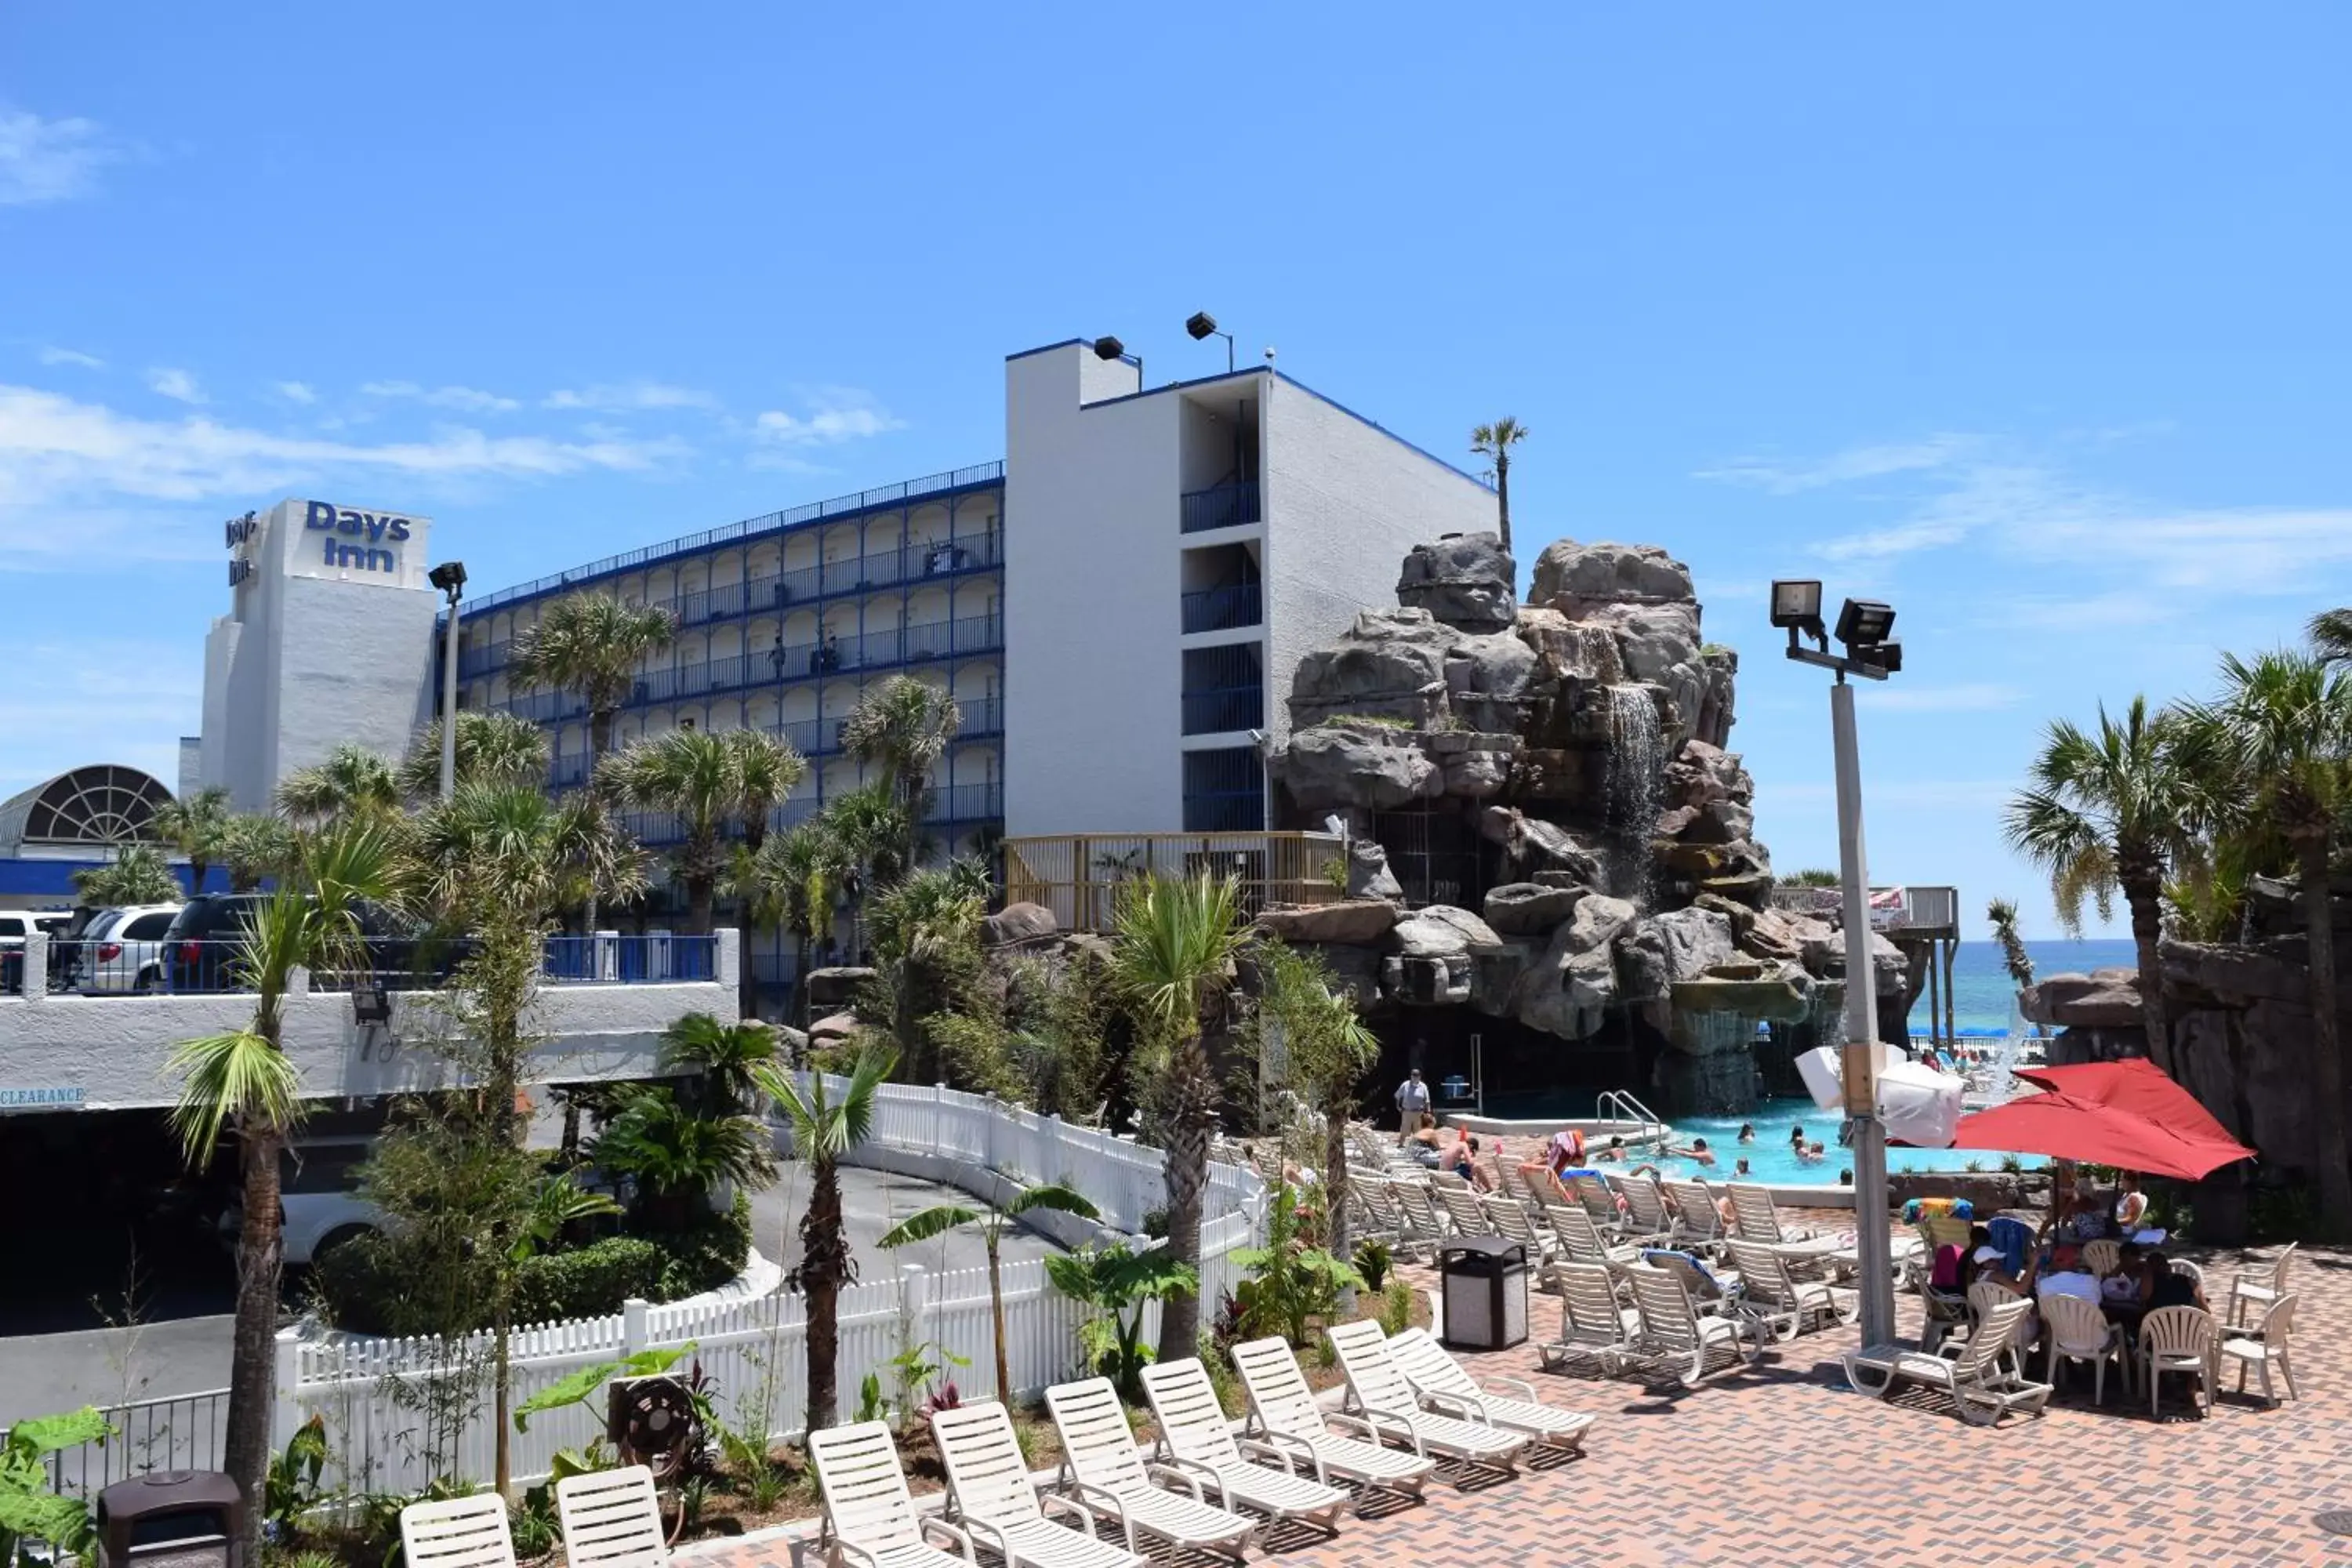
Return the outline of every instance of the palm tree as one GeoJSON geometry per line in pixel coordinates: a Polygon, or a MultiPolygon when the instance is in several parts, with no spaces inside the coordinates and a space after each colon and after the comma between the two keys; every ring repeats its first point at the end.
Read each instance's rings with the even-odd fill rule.
{"type": "MultiPolygon", "coordinates": [[[[457,784],[485,784],[512,787],[544,788],[548,773],[549,755],[546,733],[537,725],[514,714],[493,710],[462,710],[457,714],[455,776],[457,784]]],[[[442,743],[442,722],[436,718],[420,731],[397,772],[397,785],[403,796],[411,801],[430,801],[438,796],[442,743]]]]}
{"type": "Polygon", "coordinates": [[[1099,1212],[1092,1202],[1068,1186],[1051,1184],[1024,1187],[1002,1205],[985,1204],[979,1209],[955,1205],[934,1205],[912,1215],[879,1237],[879,1246],[891,1249],[929,1239],[963,1225],[980,1223],[987,1258],[995,1353],[996,1397],[1008,1402],[1013,1398],[1001,1283],[1000,1247],[1003,1235],[1010,1222],[1035,1210],[1050,1210],[1076,1215],[1088,1220],[1099,1220],[1099,1212]]]}
{"type": "Polygon", "coordinates": [[[1497,490],[1500,544],[1507,554],[1513,548],[1508,503],[1508,479],[1512,448],[1528,436],[1528,428],[1514,418],[1507,416],[1490,424],[1480,424],[1473,429],[1471,451],[1490,459],[1497,490]]]}
{"type": "Polygon", "coordinates": [[[267,812],[234,815],[224,828],[220,854],[228,874],[231,893],[255,892],[264,879],[282,874],[293,858],[295,842],[292,826],[283,817],[267,812]]]}
{"type": "Polygon", "coordinates": [[[865,692],[844,723],[842,736],[845,749],[862,762],[879,764],[882,784],[903,815],[903,849],[898,860],[903,868],[911,868],[919,859],[918,844],[931,773],[961,726],[961,714],[954,697],[943,689],[909,677],[894,675],[865,692]]]}
{"type": "Polygon", "coordinates": [[[875,891],[905,875],[913,864],[908,858],[912,824],[886,784],[879,782],[845,793],[826,802],[816,818],[838,862],[845,868],[840,889],[851,900],[854,917],[851,946],[854,952],[865,945],[864,925],[866,908],[875,891]]]}
{"type": "Polygon", "coordinates": [[[2346,1102],[2330,903],[2330,868],[2342,824],[2352,808],[2352,670],[2315,655],[2279,650],[2248,660],[2224,655],[2221,694],[2191,712],[2199,739],[2219,761],[2228,782],[2226,827],[2268,828],[2286,839],[2295,855],[2305,916],[2315,1089],[2321,1105],[2320,1205],[2333,1234],[2352,1234],[2352,1107],[2346,1102]]]}
{"type": "Polygon", "coordinates": [[[1986,914],[1996,941],[2001,949],[2004,965],[2016,989],[2021,992],[2034,984],[2035,967],[2018,929],[2019,911],[2014,901],[1996,897],[1988,902],[1986,914]]]}
{"type": "MultiPolygon", "coordinates": [[[[236,966],[238,984],[256,996],[249,1027],[181,1043],[171,1054],[171,1070],[182,1079],[171,1122],[193,1164],[208,1164],[224,1131],[237,1142],[243,1202],[224,1461],[229,1474],[247,1498],[260,1498],[268,1458],[276,1365],[275,1341],[283,1253],[279,1166],[287,1135],[301,1111],[299,1073],[282,1050],[283,1002],[295,970],[333,967],[362,951],[360,909],[363,902],[392,903],[400,892],[394,835],[383,824],[363,817],[331,826],[306,841],[292,874],[249,915],[236,966]]],[[[247,1510],[242,1550],[247,1561],[258,1562],[261,1510],[247,1510]]]]}
{"type": "Polygon", "coordinates": [[[788,1281],[805,1297],[806,1429],[813,1432],[834,1426],[836,1416],[837,1302],[840,1287],[856,1279],[856,1265],[844,1232],[838,1163],[871,1134],[877,1094],[895,1068],[895,1053],[882,1046],[862,1051],[845,1087],[836,1092],[824,1074],[811,1074],[805,1094],[796,1081],[771,1067],[754,1070],[757,1082],[783,1112],[792,1128],[795,1155],[811,1165],[811,1195],[801,1223],[802,1258],[788,1281]]]}
{"type": "MultiPolygon", "coordinates": [[[[1219,1091],[1202,1038],[1204,1016],[1220,1007],[1234,959],[1248,938],[1239,921],[1239,882],[1234,878],[1177,879],[1156,874],[1127,884],[1120,892],[1111,960],[1114,979],[1168,1056],[1153,1084],[1164,1129],[1169,1253],[1197,1272],[1210,1138],[1218,1122],[1219,1091]]],[[[1198,1299],[1194,1289],[1180,1289],[1169,1295],[1163,1314],[1160,1353],[1164,1361],[1194,1354],[1198,1326],[1198,1299]]]]}
{"type": "Polygon", "coordinates": [[[699,1074],[709,1110],[722,1115],[751,1114],[757,1109],[757,1069],[775,1064],[778,1047],[773,1030],[755,1020],[725,1024],[709,1013],[686,1014],[665,1031],[658,1062],[664,1069],[687,1068],[699,1074]]]}
{"type": "MultiPolygon", "coordinates": [[[[1258,1016],[1253,1022],[1262,1063],[1267,1056],[1266,1025],[1278,1026],[1281,1058],[1286,1065],[1286,1078],[1308,1105],[1322,1114],[1325,1129],[1325,1184],[1329,1253],[1344,1263],[1353,1256],[1348,1235],[1349,1171],[1345,1137],[1360,1081],[1379,1059],[1379,1041],[1359,1018],[1349,994],[1341,989],[1328,964],[1314,952],[1271,941],[1259,948],[1255,962],[1261,981],[1258,1016]]],[[[1339,1293],[1343,1318],[1353,1314],[1356,1287],[1344,1283],[1339,1293]]]]}
{"type": "Polygon", "coordinates": [[[156,809],[152,820],[152,830],[187,859],[190,868],[190,891],[202,894],[209,868],[224,858],[225,840],[233,819],[228,791],[215,786],[203,789],[186,798],[171,800],[156,809]]]}
{"type": "Polygon", "coordinates": [[[794,938],[796,955],[794,994],[799,1026],[805,1029],[808,1022],[805,980],[814,947],[833,935],[838,896],[854,873],[854,861],[820,814],[766,841],[751,863],[750,879],[759,890],[759,901],[772,903],[783,926],[794,938]]]}
{"type": "Polygon", "coordinates": [[[401,791],[393,767],[379,755],[349,742],[336,745],[324,761],[293,771],[280,780],[276,795],[278,808],[298,822],[314,826],[337,819],[362,816],[387,819],[400,808],[401,791]]]}
{"type": "Polygon", "coordinates": [[[643,854],[591,800],[580,795],[552,798],[533,787],[467,782],[447,801],[415,818],[413,852],[420,867],[420,900],[453,921],[469,924],[509,919],[543,933],[558,911],[581,900],[591,886],[634,897],[646,886],[643,854]]]}
{"type": "Polygon", "coordinates": [[[604,760],[596,773],[601,795],[632,808],[671,813],[677,819],[682,840],[670,856],[670,871],[688,894],[688,930],[698,935],[712,931],[715,889],[725,869],[721,841],[737,797],[730,748],[718,733],[684,728],[635,742],[604,760]]]}
{"type": "Polygon", "coordinates": [[[929,869],[914,873],[881,891],[871,900],[869,915],[877,973],[873,990],[883,994],[882,1011],[909,1082],[937,1082],[939,1063],[922,1019],[946,1004],[958,983],[978,966],[980,925],[985,900],[971,890],[968,879],[950,870],[929,869]]]}
{"type": "Polygon", "coordinates": [[[2352,663],[2352,606],[2322,612],[2309,622],[2308,635],[2315,652],[2326,662],[2340,664],[2352,663]]]}
{"type": "Polygon", "coordinates": [[[2100,709],[2095,735],[2063,719],[2049,725],[2043,747],[2030,767],[2031,786],[2013,796],[2005,812],[2004,833],[2012,848],[2050,874],[2058,916],[2069,932],[2079,932],[2083,900],[2091,898],[2103,919],[2111,916],[2115,893],[2120,889],[2127,907],[2136,949],[2149,1055],[2167,1073],[2174,1070],[2157,956],[2168,868],[2201,853],[2200,828],[2213,816],[2210,788],[2179,714],[2149,712],[2145,697],[2135,696],[2120,722],[2100,709]]]}
{"type": "Polygon", "coordinates": [[[644,1205],[660,1227],[674,1232],[686,1229],[698,1211],[708,1206],[710,1194],[723,1184],[744,1185],[765,1183],[774,1173],[765,1127],[747,1115],[703,1116],[680,1103],[669,1088],[639,1088],[629,1095],[589,1150],[590,1158],[607,1172],[635,1178],[644,1205]]]}
{"type": "Polygon", "coordinates": [[[88,908],[175,903],[183,897],[182,886],[161,850],[152,845],[132,842],[119,846],[113,859],[100,866],[74,871],[70,878],[77,890],[77,902],[88,908]]]}
{"type": "Polygon", "coordinates": [[[720,732],[730,756],[735,792],[732,812],[737,830],[747,850],[756,857],[767,838],[772,813],[785,802],[807,776],[807,762],[789,742],[757,729],[740,728],[720,732]]]}

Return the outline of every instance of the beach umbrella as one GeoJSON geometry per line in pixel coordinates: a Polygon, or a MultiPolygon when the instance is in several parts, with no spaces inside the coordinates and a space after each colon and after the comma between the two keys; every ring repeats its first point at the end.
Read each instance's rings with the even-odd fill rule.
{"type": "Polygon", "coordinates": [[[2231,1142],[2229,1132],[2198,1100],[2146,1058],[2136,1058],[2062,1067],[2017,1067],[2012,1075],[2041,1089],[2134,1113],[2183,1133],[2222,1142],[2231,1142]]]}
{"type": "Polygon", "coordinates": [[[1965,1148],[2033,1153],[2193,1181],[2237,1160],[2254,1157],[2257,1152],[2240,1143],[2196,1100],[2148,1061],[2135,1059],[2073,1068],[2021,1069],[2018,1075],[2049,1090],[1961,1119],[1953,1142],[1965,1148]]]}

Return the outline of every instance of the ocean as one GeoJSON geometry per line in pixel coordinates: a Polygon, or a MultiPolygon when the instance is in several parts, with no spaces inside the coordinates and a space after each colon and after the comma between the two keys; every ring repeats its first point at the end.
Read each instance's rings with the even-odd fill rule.
{"type": "MultiPolygon", "coordinates": [[[[1959,942],[1953,967],[1953,1020],[1959,1031],[2007,1031],[2012,1021],[2015,988],[2004,966],[1999,943],[1989,941],[1959,942]]],[[[2038,977],[2064,973],[2085,973],[2102,967],[2133,967],[2136,963],[2135,949],[2129,939],[2030,942],[2026,944],[2038,977]]],[[[1913,1033],[1927,1032],[1927,995],[1923,990],[1910,1017],[1913,1033]]]]}

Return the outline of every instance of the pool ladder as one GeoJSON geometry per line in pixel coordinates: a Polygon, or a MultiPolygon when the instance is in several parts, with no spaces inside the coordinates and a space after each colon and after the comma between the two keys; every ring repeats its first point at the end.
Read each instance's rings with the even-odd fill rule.
{"type": "Polygon", "coordinates": [[[1629,1091],[1605,1089],[1596,1098],[1596,1111],[1601,1119],[1638,1123],[1643,1130],[1632,1141],[1636,1142],[1664,1141],[1669,1131],[1667,1124],[1629,1091]]]}

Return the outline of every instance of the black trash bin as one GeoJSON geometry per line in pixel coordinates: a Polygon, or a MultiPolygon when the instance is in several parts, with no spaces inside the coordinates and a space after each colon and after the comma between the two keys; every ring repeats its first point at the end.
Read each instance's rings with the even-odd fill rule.
{"type": "Polygon", "coordinates": [[[1443,1301],[1443,1342],[1453,1349],[1494,1350],[1517,1345],[1528,1338],[1527,1260],[1524,1245],[1498,1237],[1457,1237],[1440,1243],[1438,1261],[1443,1301]]]}
{"type": "Polygon", "coordinates": [[[158,1471],[111,1485],[100,1491],[96,1509],[100,1568],[245,1568],[238,1542],[242,1532],[245,1505],[238,1489],[229,1476],[218,1471],[158,1471]]]}

